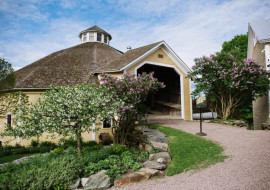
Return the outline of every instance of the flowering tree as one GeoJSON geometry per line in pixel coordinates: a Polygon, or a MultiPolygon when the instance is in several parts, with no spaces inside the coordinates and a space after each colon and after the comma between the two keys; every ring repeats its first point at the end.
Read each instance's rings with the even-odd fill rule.
{"type": "Polygon", "coordinates": [[[44,93],[40,99],[29,107],[23,107],[21,115],[17,115],[15,122],[17,126],[14,128],[10,126],[7,126],[3,135],[8,136],[18,136],[29,139],[31,137],[35,136],[39,137],[46,132],[51,138],[55,138],[56,135],[62,135],[63,137],[70,136],[75,136],[77,142],[78,154],[81,155],[81,133],[92,130],[92,124],[97,120],[102,120],[108,113],[112,113],[108,110],[110,101],[106,96],[106,90],[98,87],[84,84],[72,87],[53,87],[44,93]]]}
{"type": "Polygon", "coordinates": [[[13,69],[11,64],[4,59],[0,57],[0,95],[3,90],[10,89],[12,88],[15,82],[15,77],[13,69]]]}
{"type": "Polygon", "coordinates": [[[212,106],[212,109],[219,112],[219,113],[223,119],[227,119],[234,113],[235,109],[245,102],[247,100],[251,101],[258,97],[266,95],[269,89],[269,81],[270,73],[266,69],[262,67],[252,59],[246,59],[242,61],[238,61],[230,54],[217,53],[216,55],[210,55],[210,57],[195,58],[195,66],[192,67],[193,71],[188,76],[193,79],[196,85],[196,90],[194,91],[194,95],[197,95],[202,92],[206,95],[212,106]]]}
{"type": "Polygon", "coordinates": [[[154,73],[148,74],[145,73],[141,75],[136,76],[131,73],[125,73],[121,78],[117,78],[112,76],[108,74],[101,74],[101,86],[106,88],[109,92],[111,103],[112,108],[113,106],[114,112],[116,117],[112,118],[116,124],[114,131],[114,142],[118,144],[127,144],[128,135],[132,135],[134,130],[135,122],[143,117],[146,113],[146,109],[142,109],[142,104],[149,94],[158,91],[159,88],[163,88],[166,86],[153,77],[154,73]]]}

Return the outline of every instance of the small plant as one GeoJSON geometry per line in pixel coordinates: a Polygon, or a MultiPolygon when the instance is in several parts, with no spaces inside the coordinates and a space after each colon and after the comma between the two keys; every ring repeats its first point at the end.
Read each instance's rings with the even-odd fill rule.
{"type": "Polygon", "coordinates": [[[119,166],[112,165],[110,169],[106,171],[106,174],[109,176],[112,183],[121,176],[121,174],[125,173],[127,171],[119,166]]]}
{"type": "Polygon", "coordinates": [[[152,145],[151,144],[152,152],[153,153],[155,154],[158,153],[158,150],[152,145]]]}
{"type": "Polygon", "coordinates": [[[124,145],[116,144],[114,146],[113,144],[113,149],[114,153],[119,155],[126,151],[127,151],[127,149],[124,145]]]}
{"type": "Polygon", "coordinates": [[[139,150],[133,147],[131,147],[129,151],[133,154],[139,154],[139,150]]]}
{"type": "Polygon", "coordinates": [[[131,169],[133,165],[135,162],[135,158],[134,158],[132,153],[128,151],[125,152],[121,154],[122,161],[124,165],[127,169],[131,169]]]}
{"type": "Polygon", "coordinates": [[[61,154],[65,151],[64,150],[63,148],[54,148],[56,149],[52,150],[53,153],[61,154]]]}
{"type": "Polygon", "coordinates": [[[145,166],[141,163],[135,162],[132,167],[132,171],[134,172],[139,170],[141,168],[145,166]]]}
{"type": "Polygon", "coordinates": [[[142,153],[141,151],[140,157],[141,159],[146,160],[149,158],[150,153],[147,151],[143,151],[142,153]]]}
{"type": "Polygon", "coordinates": [[[67,190],[67,185],[60,184],[56,186],[55,185],[54,190],[67,190]]]}

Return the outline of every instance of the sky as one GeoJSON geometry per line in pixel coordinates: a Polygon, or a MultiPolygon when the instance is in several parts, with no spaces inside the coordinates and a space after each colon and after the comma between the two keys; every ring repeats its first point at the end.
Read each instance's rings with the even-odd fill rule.
{"type": "Polygon", "coordinates": [[[95,25],[100,27],[112,35],[111,46],[124,52],[128,46],[135,48],[159,41],[164,40],[190,68],[194,65],[193,59],[197,57],[206,56],[221,50],[222,42],[231,40],[235,35],[247,33],[249,22],[266,19],[270,19],[270,0],[191,0],[193,1],[182,0],[74,0],[0,0],[0,57],[5,59],[12,64],[15,69],[23,67],[53,52],[80,44],[80,40],[78,34],[83,30],[95,25]]]}

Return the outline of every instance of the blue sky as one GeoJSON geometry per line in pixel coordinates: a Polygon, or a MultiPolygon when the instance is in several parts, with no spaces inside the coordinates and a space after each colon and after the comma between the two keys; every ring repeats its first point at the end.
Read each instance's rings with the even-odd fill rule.
{"type": "Polygon", "coordinates": [[[270,18],[270,0],[240,0],[224,1],[210,0],[206,1],[202,0],[195,0],[191,1],[183,0],[110,0],[106,1],[100,0],[19,0],[0,0],[0,56],[13,64],[16,69],[27,65],[53,52],[76,45],[80,43],[78,36],[79,32],[96,24],[111,34],[112,36],[111,46],[125,52],[127,46],[134,48],[142,46],[162,40],[165,40],[168,44],[181,58],[190,68],[193,64],[193,59],[219,51],[223,42],[230,40],[234,35],[246,33],[248,28],[248,22],[270,18]]]}

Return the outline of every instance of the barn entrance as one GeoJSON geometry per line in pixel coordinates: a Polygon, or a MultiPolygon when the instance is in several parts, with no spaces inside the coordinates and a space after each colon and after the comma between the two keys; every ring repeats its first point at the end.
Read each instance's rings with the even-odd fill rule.
{"type": "Polygon", "coordinates": [[[159,90],[157,93],[149,95],[146,101],[146,104],[151,107],[151,112],[158,112],[167,115],[182,116],[181,113],[181,83],[179,74],[172,68],[163,66],[159,66],[151,64],[144,64],[144,65],[137,69],[137,74],[148,73],[154,72],[154,77],[158,79],[159,81],[164,83],[167,86],[164,88],[159,90]]]}

